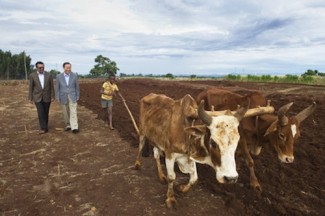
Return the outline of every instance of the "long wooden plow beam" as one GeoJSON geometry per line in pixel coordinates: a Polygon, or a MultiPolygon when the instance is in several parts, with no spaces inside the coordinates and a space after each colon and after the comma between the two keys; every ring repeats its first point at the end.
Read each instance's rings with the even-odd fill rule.
{"type": "Polygon", "coordinates": [[[125,99],[122,97],[122,100],[125,107],[126,108],[128,113],[130,117],[134,127],[138,135],[139,135],[139,130],[135,120],[127,104],[126,103],[125,99]]]}
{"type": "MultiPolygon", "coordinates": [[[[244,117],[248,117],[260,115],[262,114],[273,113],[275,110],[273,106],[268,106],[264,107],[260,107],[256,108],[248,109],[244,116],[244,117]]],[[[225,110],[221,111],[206,111],[209,115],[214,116],[225,115],[230,112],[228,111],[230,110],[225,110]]],[[[235,114],[237,112],[235,111],[229,111],[233,114],[235,114]]]]}

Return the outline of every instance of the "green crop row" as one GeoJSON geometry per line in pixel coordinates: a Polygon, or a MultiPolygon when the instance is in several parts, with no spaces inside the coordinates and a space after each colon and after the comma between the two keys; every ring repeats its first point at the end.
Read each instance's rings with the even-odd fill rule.
{"type": "Polygon", "coordinates": [[[306,76],[292,75],[288,74],[284,76],[279,76],[263,75],[259,76],[255,75],[249,75],[245,76],[229,74],[230,75],[225,76],[226,81],[227,80],[240,81],[259,82],[276,82],[295,83],[314,84],[321,84],[325,85],[325,79],[324,77],[312,76],[306,76]]]}

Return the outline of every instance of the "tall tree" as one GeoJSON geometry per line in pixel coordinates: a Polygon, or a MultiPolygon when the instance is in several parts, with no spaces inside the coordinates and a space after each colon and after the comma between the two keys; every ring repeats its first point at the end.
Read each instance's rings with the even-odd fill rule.
{"type": "Polygon", "coordinates": [[[31,60],[30,56],[26,56],[26,52],[22,52],[19,54],[13,54],[9,51],[4,51],[0,50],[0,79],[22,79],[26,78],[26,71],[28,75],[30,73],[32,72],[33,66],[31,66],[31,60]]]}
{"type": "Polygon", "coordinates": [[[116,62],[112,61],[107,57],[101,56],[103,55],[99,55],[95,58],[95,62],[98,63],[93,66],[95,67],[91,69],[90,73],[91,75],[96,77],[99,76],[109,75],[111,74],[115,75],[119,69],[117,66],[116,62]]]}

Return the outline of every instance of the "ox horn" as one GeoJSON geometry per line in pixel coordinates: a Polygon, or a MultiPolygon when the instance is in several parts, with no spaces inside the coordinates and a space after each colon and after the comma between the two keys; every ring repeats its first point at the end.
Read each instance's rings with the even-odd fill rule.
{"type": "Polygon", "coordinates": [[[198,110],[198,115],[200,119],[205,123],[203,124],[210,125],[212,122],[212,117],[205,112],[204,107],[204,100],[202,100],[199,105],[198,110]]]}
{"type": "Polygon", "coordinates": [[[303,110],[295,116],[297,119],[299,123],[300,123],[305,120],[308,116],[312,114],[316,108],[316,103],[315,101],[312,103],[313,104],[303,110]]]}
{"type": "Polygon", "coordinates": [[[281,107],[278,112],[278,118],[281,126],[284,126],[288,124],[288,117],[285,115],[290,108],[293,104],[293,102],[292,102],[290,103],[289,103],[281,107]]]}
{"type": "Polygon", "coordinates": [[[250,106],[250,102],[251,102],[249,98],[248,101],[247,107],[243,107],[238,110],[237,111],[234,115],[234,117],[235,117],[239,120],[237,121],[241,121],[242,117],[243,119],[245,115],[250,106]]]}

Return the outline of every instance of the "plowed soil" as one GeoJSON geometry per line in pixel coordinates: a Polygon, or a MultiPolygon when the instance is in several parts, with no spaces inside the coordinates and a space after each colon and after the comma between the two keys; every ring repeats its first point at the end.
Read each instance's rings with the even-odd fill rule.
{"type": "MultiPolygon", "coordinates": [[[[239,175],[238,184],[222,185],[216,182],[213,169],[202,164],[198,166],[199,182],[187,193],[175,193],[178,204],[177,210],[168,210],[164,203],[168,185],[160,183],[156,170],[155,162],[152,156],[143,158],[143,165],[140,171],[134,170],[133,166],[137,150],[137,142],[134,136],[135,131],[129,116],[120,98],[114,97],[114,126],[117,130],[111,131],[105,126],[103,112],[100,106],[100,90],[102,81],[90,82],[81,82],[81,98],[79,104],[79,114],[80,133],[74,134],[60,130],[63,126],[63,119],[60,106],[54,102],[51,106],[49,134],[39,135],[34,131],[38,129],[35,106],[26,102],[27,84],[11,86],[0,86],[0,113],[1,117],[0,158],[0,214],[5,215],[324,215],[325,197],[324,179],[325,175],[325,152],[324,148],[325,132],[325,87],[282,84],[246,83],[219,81],[168,81],[144,79],[119,80],[118,86],[136,120],[138,121],[139,101],[142,97],[150,93],[161,93],[178,100],[188,93],[195,98],[200,91],[212,87],[220,87],[244,94],[250,91],[260,91],[270,100],[276,109],[289,102],[295,102],[288,114],[293,116],[316,100],[317,106],[316,112],[301,124],[301,136],[295,146],[295,160],[293,164],[281,164],[271,146],[265,145],[260,155],[254,158],[256,173],[263,190],[261,194],[249,187],[249,172],[240,154],[236,157],[239,175]]],[[[177,172],[177,183],[188,181],[188,176],[177,172]]]]}

